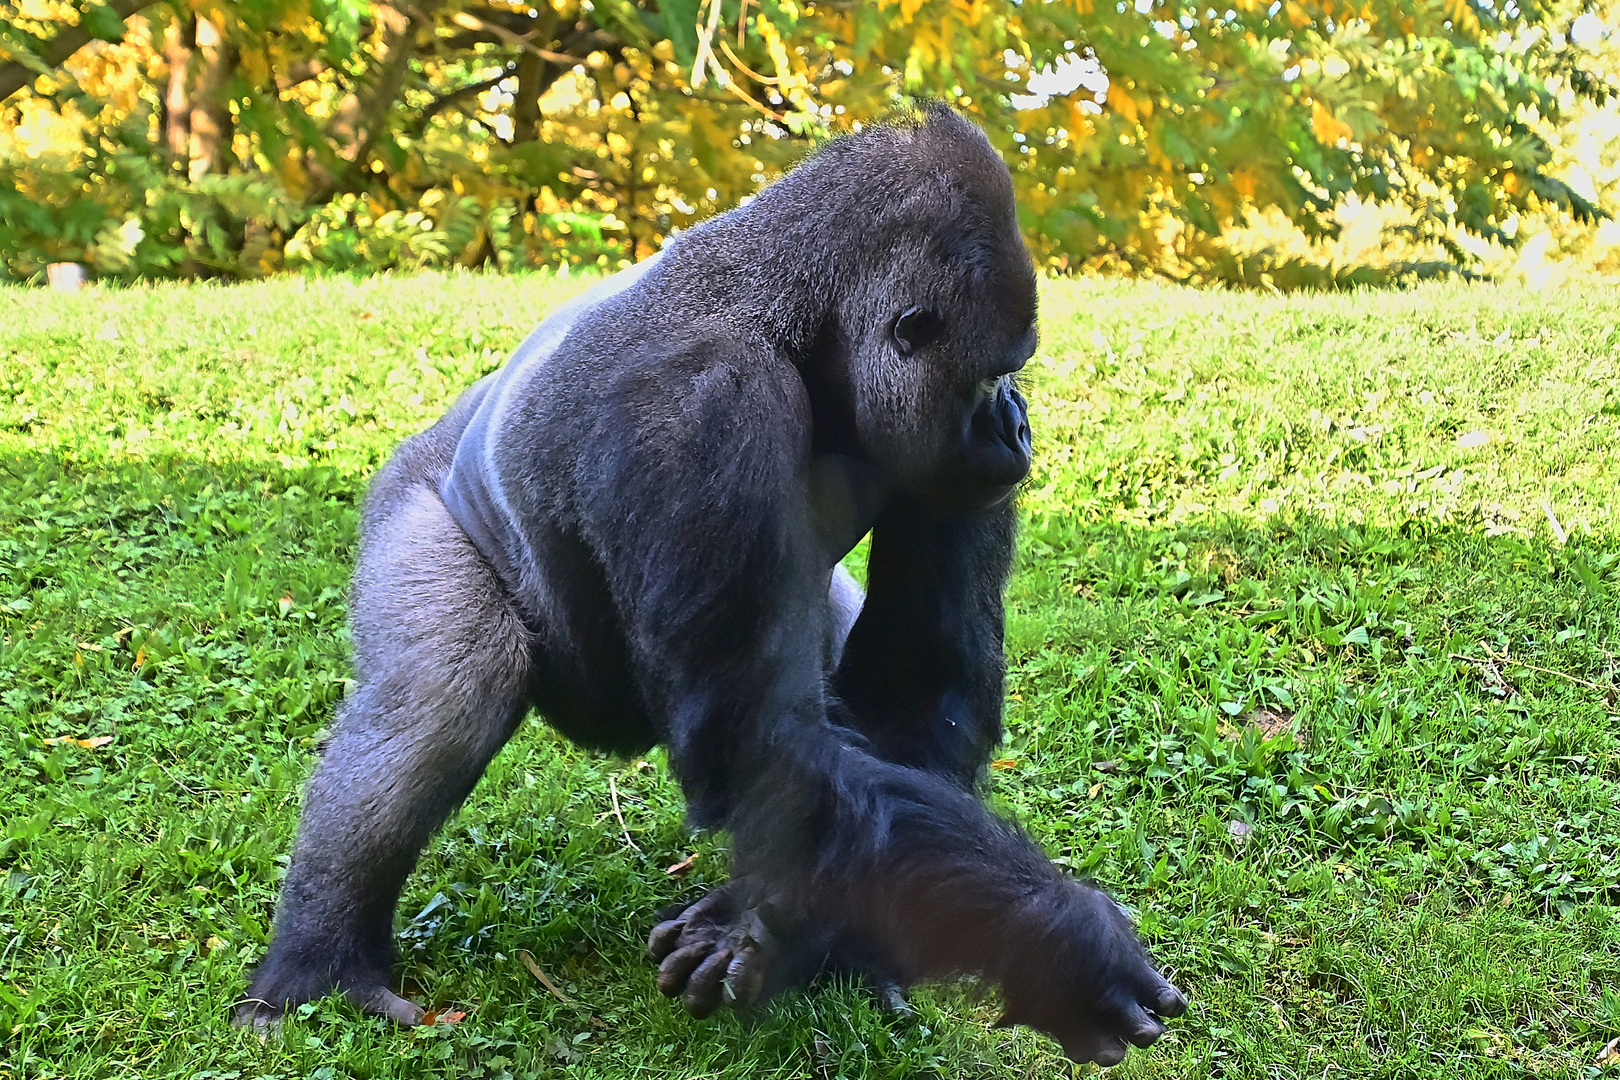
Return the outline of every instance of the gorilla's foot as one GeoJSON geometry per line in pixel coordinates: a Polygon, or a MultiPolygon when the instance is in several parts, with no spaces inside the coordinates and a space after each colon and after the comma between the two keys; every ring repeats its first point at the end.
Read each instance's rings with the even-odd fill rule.
{"type": "Polygon", "coordinates": [[[1027,1024],[1056,1038],[1069,1058],[1078,1063],[1094,1062],[1106,1068],[1124,1059],[1129,1046],[1144,1048],[1156,1042],[1166,1031],[1164,1021],[1181,1015],[1188,1009],[1186,998],[1158,972],[1137,937],[1128,915],[1104,894],[1070,883],[1068,889],[1070,900],[1054,924],[1067,930],[1056,930],[1041,950],[1025,952],[1002,979],[1008,1008],[1001,1022],[1027,1024]]]}
{"type": "Polygon", "coordinates": [[[395,994],[383,987],[376,987],[363,1001],[352,992],[348,995],[364,1013],[383,1017],[403,1026],[417,1026],[424,1016],[424,1010],[411,1001],[395,994]]]}
{"type": "Polygon", "coordinates": [[[1159,977],[1158,985],[1151,988],[1114,987],[1090,1012],[1038,1025],[1056,1037],[1071,1060],[1081,1063],[1090,1061],[1104,1067],[1119,1063],[1127,1054],[1127,1044],[1142,1048],[1153,1045],[1166,1031],[1163,1021],[1185,1013],[1187,1003],[1183,995],[1159,977]]]}
{"type": "Polygon", "coordinates": [[[660,962],[658,989],[667,996],[680,995],[687,1011],[695,1017],[707,1017],[723,1003],[744,1009],[758,1000],[777,944],[755,908],[742,908],[739,899],[742,889],[735,881],[714,889],[691,906],[662,913],[665,917],[650,932],[648,950],[652,959],[660,962]]]}
{"type": "MultiPolygon", "coordinates": [[[[345,996],[364,1014],[383,1017],[403,1026],[417,1026],[425,1014],[422,1008],[382,987],[376,987],[365,993],[346,992],[345,996]]],[[[232,1016],[232,1025],[236,1027],[248,1027],[260,1032],[270,1031],[278,1027],[285,1016],[285,1011],[262,998],[249,998],[236,1006],[232,1016]]]]}
{"type": "Polygon", "coordinates": [[[389,959],[351,951],[347,958],[333,965],[329,958],[333,955],[344,956],[341,947],[327,950],[308,944],[296,947],[277,941],[252,977],[246,994],[234,1010],[232,1024],[264,1031],[276,1026],[286,1013],[305,1003],[319,1000],[338,989],[363,1014],[383,1017],[406,1027],[419,1024],[424,1014],[420,1007],[387,989],[389,959]],[[312,957],[320,957],[322,962],[310,962],[312,957]]]}

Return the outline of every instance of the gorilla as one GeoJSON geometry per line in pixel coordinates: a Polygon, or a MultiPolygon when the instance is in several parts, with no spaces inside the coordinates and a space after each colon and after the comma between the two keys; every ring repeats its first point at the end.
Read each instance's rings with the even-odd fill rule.
{"type": "Polygon", "coordinates": [[[662,990],[702,1017],[724,1002],[743,1007],[834,962],[892,990],[926,978],[976,974],[1003,987],[1006,1017],[1054,1035],[1070,1059],[1110,1064],[1155,1041],[1187,1002],[1152,966],[1127,916],[1105,894],[1062,875],[1022,832],[986,811],[973,792],[1002,729],[1004,588],[1014,539],[1013,492],[1028,470],[1031,446],[1026,408],[1013,377],[1036,350],[1036,279],[1018,230],[1009,172],[978,128],[941,105],[833,141],[746,206],[715,218],[549,315],[500,369],[468,389],[434,427],[406,441],[370,484],[349,611],[356,677],[308,787],[271,944],[236,1018],[256,1025],[338,988],[363,1011],[413,1025],[423,1010],[389,990],[395,903],[426,839],[463,800],[530,708],[579,744],[628,755],[665,745],[694,826],[731,831],[732,879],[688,908],[667,912],[648,940],[662,990]],[[866,594],[838,562],[870,532],[866,594]]]}

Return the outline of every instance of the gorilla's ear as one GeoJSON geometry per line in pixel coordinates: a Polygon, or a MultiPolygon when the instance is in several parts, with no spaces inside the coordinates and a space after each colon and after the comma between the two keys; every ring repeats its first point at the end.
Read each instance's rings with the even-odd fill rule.
{"type": "Polygon", "coordinates": [[[898,316],[891,332],[902,355],[908,355],[916,349],[928,345],[940,336],[945,325],[939,314],[929,309],[914,306],[907,309],[898,316]]]}

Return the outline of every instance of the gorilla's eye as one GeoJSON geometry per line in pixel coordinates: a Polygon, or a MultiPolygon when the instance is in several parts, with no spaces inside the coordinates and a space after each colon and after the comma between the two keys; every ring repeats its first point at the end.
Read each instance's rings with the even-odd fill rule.
{"type": "Polygon", "coordinates": [[[911,307],[899,315],[894,324],[892,334],[901,353],[908,354],[931,343],[940,336],[944,328],[943,320],[936,312],[918,307],[911,307]]]}

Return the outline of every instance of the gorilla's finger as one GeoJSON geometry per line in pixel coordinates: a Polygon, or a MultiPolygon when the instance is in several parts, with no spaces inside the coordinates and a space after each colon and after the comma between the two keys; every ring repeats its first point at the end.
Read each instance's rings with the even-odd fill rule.
{"type": "Polygon", "coordinates": [[[1153,999],[1152,1008],[1160,1017],[1175,1018],[1185,1013],[1188,1007],[1188,1001],[1175,987],[1161,979],[1162,985],[1153,999]]]}
{"type": "Polygon", "coordinates": [[[684,919],[688,924],[711,923],[729,923],[734,914],[736,906],[733,902],[730,889],[724,885],[711,890],[701,898],[684,908],[684,919]]]}
{"type": "Polygon", "coordinates": [[[1131,1004],[1121,1012],[1121,1023],[1119,1028],[1125,1039],[1135,1046],[1144,1048],[1150,1046],[1163,1035],[1165,1028],[1163,1024],[1139,1005],[1131,1004]]]}
{"type": "Polygon", "coordinates": [[[757,1000],[763,987],[766,967],[757,947],[748,945],[734,957],[727,967],[723,984],[725,997],[728,1003],[740,1008],[748,1008],[757,1000]]]}
{"type": "Polygon", "coordinates": [[[660,965],[657,983],[660,992],[667,996],[675,996],[681,992],[693,970],[711,954],[712,946],[708,943],[700,943],[685,946],[666,956],[660,965]]]}
{"type": "Polygon", "coordinates": [[[1123,1061],[1127,1052],[1126,1044],[1120,1040],[1111,1038],[1099,1041],[1093,1048],[1091,1060],[1102,1067],[1109,1067],[1123,1061]]]}
{"type": "Polygon", "coordinates": [[[884,1012],[896,1016],[909,1017],[914,1015],[915,1011],[908,1001],[905,991],[901,985],[893,980],[882,979],[874,988],[879,1008],[884,1012]]]}
{"type": "Polygon", "coordinates": [[[684,918],[676,918],[656,923],[649,935],[647,949],[649,957],[656,962],[662,960],[677,948],[682,934],[687,924],[684,918]]]}
{"type": "Polygon", "coordinates": [[[732,956],[730,950],[721,948],[716,950],[690,975],[682,1001],[688,1013],[697,1018],[702,1019],[713,1013],[722,1003],[723,984],[732,956]]]}
{"type": "Polygon", "coordinates": [[[1078,1064],[1093,1062],[1104,1068],[1120,1063],[1126,1055],[1128,1049],[1124,1041],[1114,1036],[1093,1033],[1085,1037],[1063,1040],[1062,1045],[1065,1055],[1078,1064]]]}
{"type": "Polygon", "coordinates": [[[659,909],[654,916],[654,923],[658,924],[678,919],[693,906],[691,902],[678,902],[659,909]]]}

